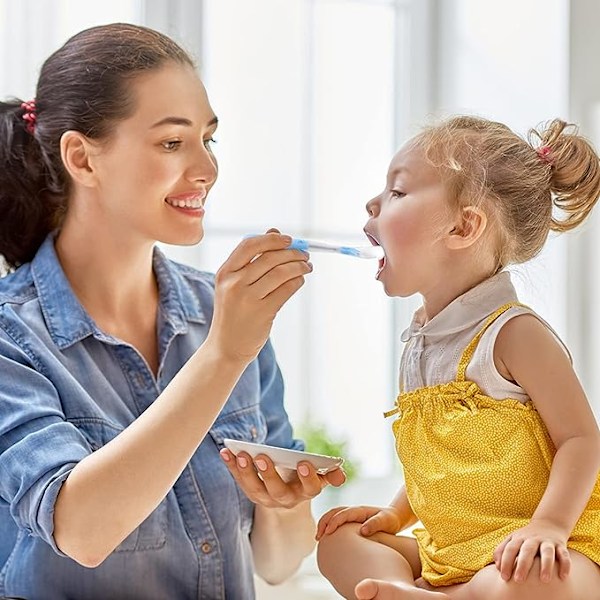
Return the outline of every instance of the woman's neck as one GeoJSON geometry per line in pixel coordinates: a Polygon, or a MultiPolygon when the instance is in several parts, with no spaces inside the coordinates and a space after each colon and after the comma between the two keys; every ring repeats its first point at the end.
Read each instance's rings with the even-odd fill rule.
{"type": "Polygon", "coordinates": [[[158,304],[158,289],[152,266],[153,243],[141,243],[119,237],[112,236],[101,228],[92,231],[74,227],[65,226],[58,235],[55,244],[57,255],[67,278],[77,297],[86,310],[97,323],[111,324],[110,329],[118,329],[120,324],[126,325],[140,320],[143,314],[155,316],[158,304]]]}

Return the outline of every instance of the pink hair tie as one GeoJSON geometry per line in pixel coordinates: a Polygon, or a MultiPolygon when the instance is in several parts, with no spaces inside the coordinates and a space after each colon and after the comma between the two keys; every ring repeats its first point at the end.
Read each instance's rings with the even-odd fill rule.
{"type": "Polygon", "coordinates": [[[551,155],[551,148],[548,146],[542,146],[536,150],[537,153],[541,161],[552,166],[553,162],[553,158],[549,155],[551,155]]]}
{"type": "Polygon", "coordinates": [[[36,112],[36,105],[35,100],[25,102],[21,103],[21,107],[24,111],[24,114],[22,116],[23,120],[26,121],[27,125],[26,127],[28,132],[33,135],[35,130],[35,126],[37,118],[36,112]]]}

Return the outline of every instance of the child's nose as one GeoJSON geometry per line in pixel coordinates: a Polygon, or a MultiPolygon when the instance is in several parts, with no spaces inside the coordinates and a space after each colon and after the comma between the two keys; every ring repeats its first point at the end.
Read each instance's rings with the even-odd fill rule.
{"type": "Polygon", "coordinates": [[[368,211],[369,216],[374,217],[379,213],[379,197],[375,197],[367,202],[366,207],[367,213],[368,211]]]}

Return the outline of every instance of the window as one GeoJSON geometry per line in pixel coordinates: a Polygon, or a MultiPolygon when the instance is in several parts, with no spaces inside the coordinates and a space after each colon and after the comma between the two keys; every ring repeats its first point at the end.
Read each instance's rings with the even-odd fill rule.
{"type": "MultiPolygon", "coordinates": [[[[361,230],[366,220],[365,202],[382,190],[389,162],[402,135],[410,96],[410,69],[399,67],[412,59],[409,32],[414,9],[410,2],[327,0],[258,0],[251,3],[233,0],[208,0],[204,2],[202,76],[220,123],[215,150],[221,173],[207,204],[206,239],[194,249],[170,248],[172,254],[205,269],[216,270],[245,233],[261,232],[272,226],[297,236],[364,244],[368,243],[361,230]]],[[[393,404],[397,377],[396,328],[394,306],[375,279],[376,262],[314,253],[311,259],[315,268],[303,289],[284,307],[274,326],[273,339],[286,382],[288,411],[295,426],[306,421],[325,423],[332,433],[351,440],[351,451],[360,459],[362,476],[379,477],[389,472],[394,462],[389,422],[383,421],[382,412],[393,404]]]]}

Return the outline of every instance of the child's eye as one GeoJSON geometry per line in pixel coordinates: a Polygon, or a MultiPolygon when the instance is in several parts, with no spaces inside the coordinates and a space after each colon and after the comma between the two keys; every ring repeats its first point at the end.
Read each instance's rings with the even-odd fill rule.
{"type": "Polygon", "coordinates": [[[207,149],[210,150],[212,145],[217,143],[216,139],[215,139],[212,137],[204,141],[204,144],[207,149]]]}
{"type": "Polygon", "coordinates": [[[170,152],[177,150],[180,146],[182,142],[180,141],[182,140],[172,140],[168,141],[162,142],[162,145],[164,149],[170,152]]]}
{"type": "Polygon", "coordinates": [[[405,196],[406,195],[405,193],[398,190],[391,190],[391,193],[392,197],[401,198],[405,196]]]}

